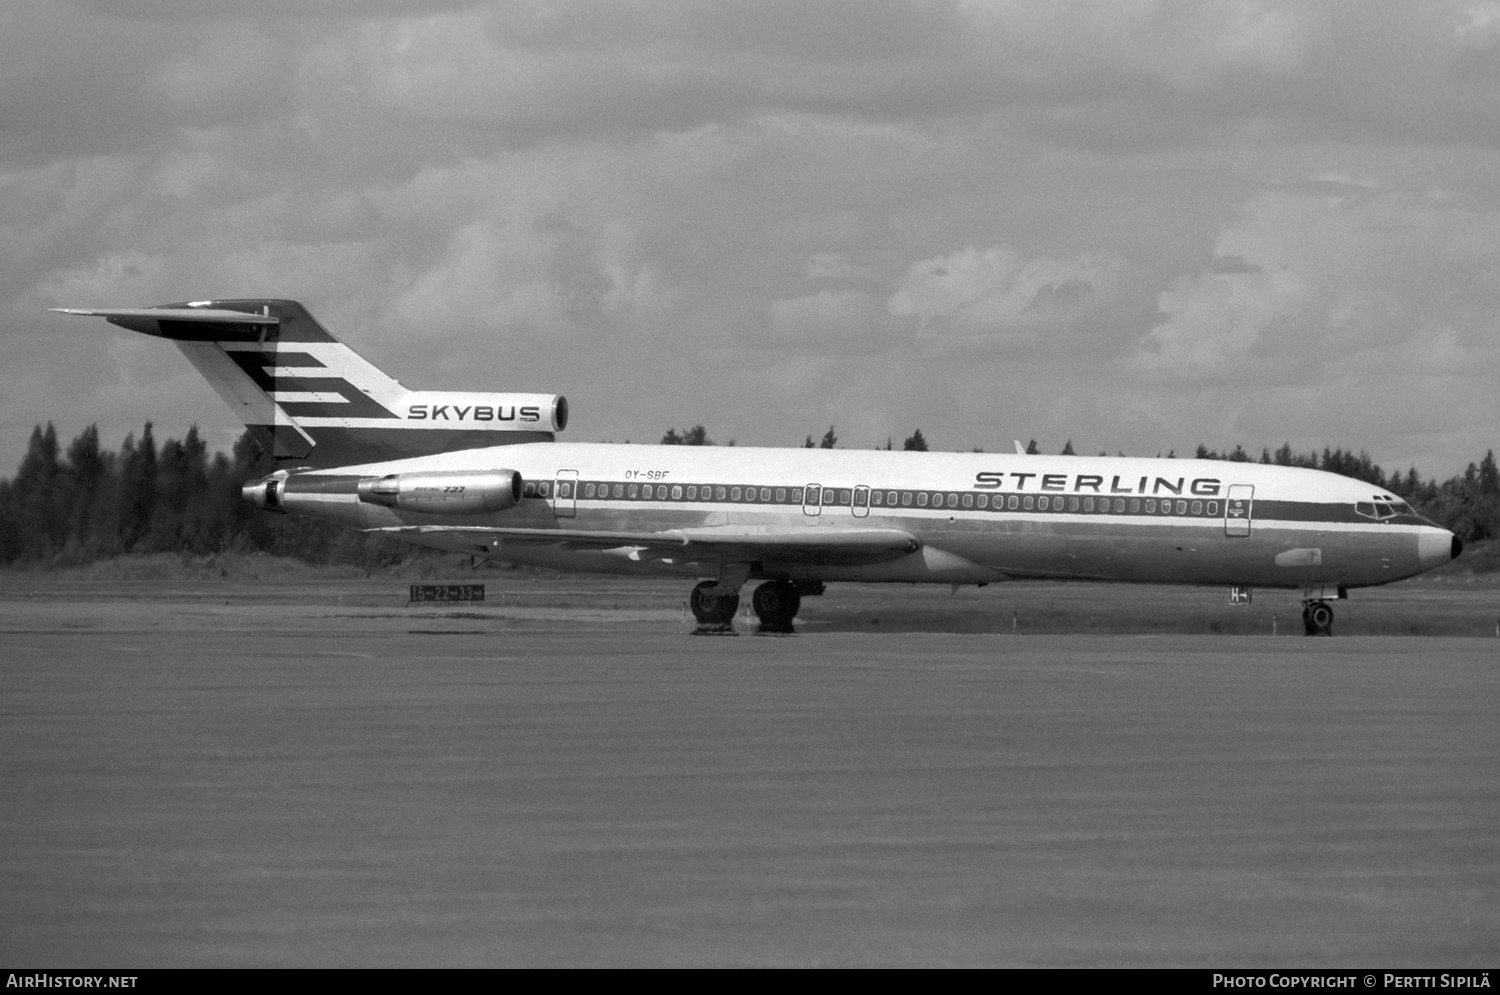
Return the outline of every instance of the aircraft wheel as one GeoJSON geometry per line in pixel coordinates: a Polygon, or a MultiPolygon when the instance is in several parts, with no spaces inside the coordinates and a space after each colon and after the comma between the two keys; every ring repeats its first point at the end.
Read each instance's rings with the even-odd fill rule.
{"type": "Polygon", "coordinates": [[[1318,601],[1305,606],[1303,614],[1306,636],[1332,636],[1333,610],[1326,602],[1318,601]]]}
{"type": "Polygon", "coordinates": [[[790,631],[792,623],[800,607],[801,594],[793,584],[783,581],[769,581],[758,586],[752,595],[752,606],[764,629],[772,631],[790,631]]]}
{"type": "Polygon", "coordinates": [[[701,625],[730,625],[739,604],[739,595],[719,596],[712,592],[717,585],[717,581],[706,581],[698,583],[691,593],[689,604],[696,620],[701,625]]]}

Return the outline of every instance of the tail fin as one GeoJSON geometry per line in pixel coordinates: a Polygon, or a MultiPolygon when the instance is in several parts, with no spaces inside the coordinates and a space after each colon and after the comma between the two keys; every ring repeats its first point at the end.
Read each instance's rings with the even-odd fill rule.
{"type": "Polygon", "coordinates": [[[322,468],[377,462],[455,450],[551,439],[567,425],[567,400],[559,395],[409,391],[327,332],[299,303],[287,299],[205,301],[132,309],[53,309],[62,313],[103,317],[118,326],[172,340],[280,466],[322,468]]]}

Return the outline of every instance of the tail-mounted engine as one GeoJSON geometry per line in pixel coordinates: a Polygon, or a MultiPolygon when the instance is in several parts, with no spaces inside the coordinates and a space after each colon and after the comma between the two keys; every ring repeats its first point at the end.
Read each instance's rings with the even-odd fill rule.
{"type": "Polygon", "coordinates": [[[287,474],[283,472],[245,484],[242,489],[244,499],[257,507],[276,512],[326,513],[341,505],[347,508],[356,501],[411,512],[445,515],[476,515],[506,510],[519,504],[523,494],[523,479],[519,472],[507,469],[480,471],[443,471],[398,473],[375,477],[361,477],[326,474],[287,474]]]}
{"type": "Polygon", "coordinates": [[[244,484],[241,491],[243,499],[261,509],[285,513],[285,509],[282,502],[282,490],[288,478],[283,472],[244,484]]]}
{"type": "Polygon", "coordinates": [[[492,470],[477,472],[412,472],[361,479],[357,485],[358,498],[362,502],[381,505],[403,511],[439,514],[479,514],[507,510],[520,502],[523,490],[522,476],[514,470],[492,470]]]}

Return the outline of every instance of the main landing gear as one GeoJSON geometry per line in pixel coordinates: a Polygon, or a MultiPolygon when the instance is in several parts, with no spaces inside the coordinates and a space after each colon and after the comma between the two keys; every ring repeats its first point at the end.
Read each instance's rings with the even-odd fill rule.
{"type": "Polygon", "coordinates": [[[731,632],[733,618],[739,604],[738,593],[720,594],[719,582],[711,580],[705,580],[696,585],[691,592],[689,604],[698,625],[697,633],[731,632]]]}
{"type": "Polygon", "coordinates": [[[760,632],[789,634],[794,631],[792,623],[800,608],[801,594],[793,584],[785,581],[767,581],[756,588],[752,597],[752,606],[760,621],[760,632]]]}
{"type": "MultiPolygon", "coordinates": [[[[760,633],[790,633],[794,631],[792,623],[800,608],[801,594],[796,586],[787,581],[767,581],[756,588],[752,597],[752,606],[760,621],[760,633]]],[[[731,633],[733,617],[739,606],[738,593],[723,594],[724,586],[717,581],[707,580],[697,584],[691,593],[689,604],[698,625],[697,634],[731,633]]]]}
{"type": "Polygon", "coordinates": [[[1330,605],[1322,600],[1304,602],[1303,618],[1306,636],[1332,636],[1333,611],[1330,605]]]}

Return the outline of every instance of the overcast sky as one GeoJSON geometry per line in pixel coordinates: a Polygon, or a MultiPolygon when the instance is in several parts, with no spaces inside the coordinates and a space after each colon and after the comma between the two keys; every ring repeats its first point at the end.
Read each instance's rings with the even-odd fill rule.
{"type": "Polygon", "coordinates": [[[196,421],[214,448],[228,448],[240,427],[171,345],[46,307],[135,306],[235,295],[293,297],[365,356],[412,388],[564,392],[573,406],[567,440],[656,442],[668,427],[703,423],[717,442],[793,446],[835,424],[841,447],[872,447],[921,429],[934,448],[1008,450],[1013,438],[1134,456],[1233,445],[1366,448],[1377,462],[1446,478],[1500,440],[1500,2],[838,2],[468,3],[406,0],[4,0],[0,15],[0,475],[12,475],[33,423],[53,421],[65,440],[95,421],[111,446],[147,419],[174,437],[196,421]]]}

